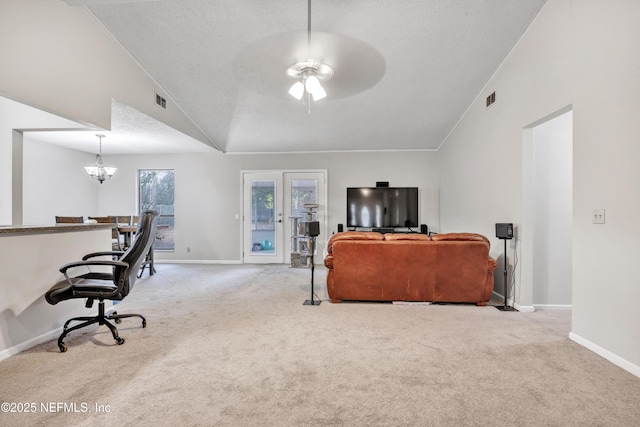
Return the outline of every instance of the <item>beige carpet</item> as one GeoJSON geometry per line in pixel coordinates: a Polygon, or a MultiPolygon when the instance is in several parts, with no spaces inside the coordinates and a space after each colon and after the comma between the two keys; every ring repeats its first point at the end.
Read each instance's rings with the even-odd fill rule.
{"type": "MultiPolygon", "coordinates": [[[[133,293],[117,308],[121,312],[140,312],[147,316],[148,326],[142,329],[138,320],[128,319],[119,326],[126,343],[117,347],[105,326],[70,335],[68,353],[60,354],[54,340],[0,362],[0,402],[36,403],[36,413],[0,413],[1,426],[304,426],[485,426],[632,426],[640,424],[640,380],[569,340],[570,312],[503,313],[494,308],[465,305],[404,305],[357,303],[332,304],[327,301],[315,307],[301,305],[309,296],[309,271],[281,266],[160,265],[157,275],[139,280],[133,293]],[[60,411],[45,413],[41,404],[60,411]]],[[[315,276],[319,297],[326,299],[324,267],[318,267],[315,276]]]]}

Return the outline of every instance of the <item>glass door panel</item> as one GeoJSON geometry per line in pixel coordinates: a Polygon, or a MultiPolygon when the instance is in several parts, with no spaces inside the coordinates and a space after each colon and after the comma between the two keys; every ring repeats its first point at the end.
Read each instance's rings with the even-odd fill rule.
{"type": "Polygon", "coordinates": [[[300,264],[305,266],[306,262],[299,262],[293,258],[307,257],[309,248],[307,246],[308,239],[304,235],[304,222],[310,220],[319,222],[321,231],[317,238],[314,252],[315,256],[314,263],[321,263],[324,245],[327,240],[325,218],[326,205],[325,192],[326,174],[322,172],[286,172],[284,177],[286,198],[285,199],[285,210],[288,214],[288,218],[292,225],[284,230],[288,233],[285,237],[285,261],[293,266],[300,264]],[[300,225],[297,231],[293,225],[295,222],[295,217],[300,225]],[[318,205],[312,209],[304,206],[318,205]],[[310,210],[314,213],[309,214],[310,210]]]}
{"type": "Polygon", "coordinates": [[[276,214],[275,209],[276,180],[252,180],[251,185],[251,222],[252,244],[251,251],[263,254],[272,254],[276,251],[273,242],[276,242],[275,228],[275,218],[276,214]]]}
{"type": "Polygon", "coordinates": [[[244,262],[253,263],[284,263],[283,251],[282,190],[282,173],[244,173],[244,262]]]}

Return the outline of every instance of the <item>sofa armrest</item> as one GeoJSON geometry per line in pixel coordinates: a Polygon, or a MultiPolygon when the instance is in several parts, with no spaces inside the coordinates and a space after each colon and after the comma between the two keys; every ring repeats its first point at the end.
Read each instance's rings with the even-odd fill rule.
{"type": "Polygon", "coordinates": [[[332,268],[333,270],[334,263],[334,259],[333,254],[328,254],[324,259],[324,263],[325,267],[331,270],[332,268]]]}
{"type": "Polygon", "coordinates": [[[496,268],[497,264],[495,259],[489,256],[488,260],[487,277],[485,287],[485,301],[489,301],[492,295],[494,287],[494,272],[496,268]]]}
{"type": "Polygon", "coordinates": [[[489,257],[488,262],[488,267],[489,273],[493,273],[495,270],[497,266],[497,263],[495,259],[491,257],[489,257]]]}

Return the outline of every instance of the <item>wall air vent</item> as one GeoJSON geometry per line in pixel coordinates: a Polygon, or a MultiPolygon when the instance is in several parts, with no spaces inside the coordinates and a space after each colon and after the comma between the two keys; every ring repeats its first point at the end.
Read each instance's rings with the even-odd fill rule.
{"type": "Polygon", "coordinates": [[[486,102],[486,106],[487,108],[491,106],[495,101],[496,100],[495,91],[488,96],[487,95],[486,102]]]}
{"type": "Polygon", "coordinates": [[[156,104],[166,109],[166,99],[157,93],[155,95],[155,100],[156,104]]]}

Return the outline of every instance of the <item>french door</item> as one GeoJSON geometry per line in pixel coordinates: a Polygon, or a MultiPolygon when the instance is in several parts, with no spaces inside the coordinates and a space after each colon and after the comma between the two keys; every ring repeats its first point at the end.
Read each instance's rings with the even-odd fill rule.
{"type": "Polygon", "coordinates": [[[293,238],[300,232],[294,229],[293,218],[298,217],[300,222],[308,219],[309,206],[318,205],[313,211],[313,220],[320,223],[320,234],[316,243],[316,263],[321,262],[326,239],[326,172],[288,171],[266,171],[262,172],[243,172],[243,254],[245,263],[290,263],[292,247],[293,238]]]}

